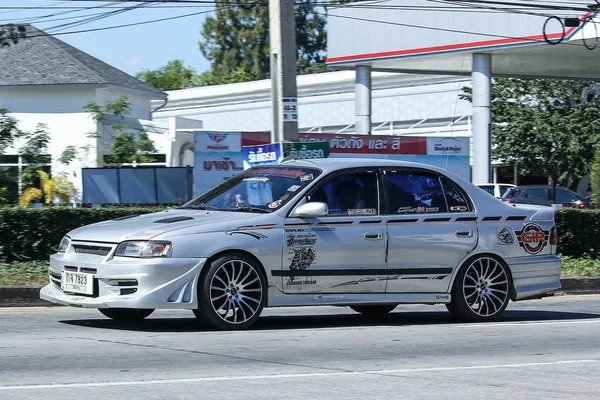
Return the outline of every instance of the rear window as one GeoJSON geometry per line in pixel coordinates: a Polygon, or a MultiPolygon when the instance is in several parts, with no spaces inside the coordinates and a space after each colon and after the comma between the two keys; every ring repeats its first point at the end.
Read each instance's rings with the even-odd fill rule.
{"type": "Polygon", "coordinates": [[[501,186],[499,187],[500,193],[500,197],[504,196],[504,195],[508,190],[512,188],[511,186],[501,186]]]}
{"type": "Polygon", "coordinates": [[[492,185],[482,185],[478,187],[480,188],[488,193],[492,195],[494,195],[494,186],[492,185]]]}
{"type": "Polygon", "coordinates": [[[502,197],[505,199],[514,198],[518,197],[522,191],[519,189],[513,188],[509,188],[502,197]]]}

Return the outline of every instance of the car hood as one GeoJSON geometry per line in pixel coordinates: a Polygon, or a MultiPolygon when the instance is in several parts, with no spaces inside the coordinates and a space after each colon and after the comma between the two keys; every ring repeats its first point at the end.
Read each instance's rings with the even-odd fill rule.
{"type": "Polygon", "coordinates": [[[85,241],[108,242],[116,243],[127,240],[147,240],[159,235],[176,230],[191,227],[205,228],[207,232],[215,230],[217,225],[222,230],[228,222],[243,225],[245,220],[254,219],[262,215],[256,214],[236,212],[191,210],[169,210],[150,214],[128,216],[89,225],[73,230],[68,233],[72,240],[85,241]]]}

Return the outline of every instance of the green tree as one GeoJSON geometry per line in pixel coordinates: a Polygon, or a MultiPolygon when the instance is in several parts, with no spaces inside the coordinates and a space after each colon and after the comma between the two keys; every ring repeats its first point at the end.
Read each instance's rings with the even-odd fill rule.
{"type": "MultiPolygon", "coordinates": [[[[14,145],[15,140],[24,134],[20,131],[18,127],[18,121],[9,115],[7,110],[3,108],[0,108],[0,155],[3,155],[6,150],[14,145]]],[[[10,204],[16,202],[17,198],[18,178],[18,172],[16,171],[16,167],[0,167],[0,205],[10,204]]]]}
{"type": "MultiPolygon", "coordinates": [[[[151,162],[156,159],[151,155],[156,152],[152,141],[143,129],[133,128],[126,123],[125,119],[131,112],[131,105],[126,95],[122,95],[117,99],[107,103],[103,107],[93,102],[88,102],[83,108],[92,114],[92,118],[98,122],[105,120],[107,114],[111,114],[117,117],[117,122],[110,125],[111,130],[115,133],[112,137],[111,154],[106,157],[105,161],[112,164],[136,163],[151,162]]],[[[72,146],[68,146],[63,152],[64,160],[69,162],[75,157],[72,153],[72,146]]],[[[89,137],[101,138],[101,134],[97,132],[88,133],[89,137]]]]}
{"type": "Polygon", "coordinates": [[[38,124],[35,132],[23,132],[21,135],[25,142],[19,149],[19,154],[22,156],[23,162],[29,164],[23,170],[20,177],[22,183],[22,187],[36,186],[40,186],[40,171],[44,172],[40,164],[50,162],[49,158],[46,154],[48,153],[48,146],[50,142],[50,135],[45,124],[38,124]]]}
{"type": "MultiPolygon", "coordinates": [[[[517,164],[524,173],[541,172],[546,176],[549,184],[556,183],[568,186],[577,178],[588,174],[595,150],[600,147],[600,122],[597,117],[600,111],[600,92],[598,85],[593,82],[565,80],[495,78],[492,87],[492,136],[493,158],[517,164]]],[[[465,89],[461,97],[470,101],[471,89],[465,89]]]]}
{"type": "MultiPolygon", "coordinates": [[[[238,0],[217,0],[217,9],[215,17],[206,17],[201,33],[203,39],[199,44],[201,52],[211,63],[211,70],[201,75],[199,83],[206,85],[239,82],[268,78],[270,69],[269,42],[269,12],[266,0],[254,2],[242,3],[238,0]]],[[[298,74],[320,72],[325,71],[326,31],[326,19],[323,13],[325,9],[319,9],[318,0],[306,0],[297,4],[295,11],[298,74]]],[[[348,2],[346,0],[332,1],[338,3],[348,2]]]]}
{"type": "Polygon", "coordinates": [[[147,70],[137,73],[136,77],[158,89],[166,91],[171,90],[183,89],[197,86],[196,79],[196,71],[193,69],[185,66],[181,60],[171,60],[166,65],[154,70],[147,70]]]}

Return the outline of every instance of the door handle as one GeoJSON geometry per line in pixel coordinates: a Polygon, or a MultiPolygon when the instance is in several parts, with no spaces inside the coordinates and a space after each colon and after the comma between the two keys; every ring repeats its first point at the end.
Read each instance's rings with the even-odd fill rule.
{"type": "Polygon", "coordinates": [[[364,233],[364,236],[365,240],[381,240],[383,236],[381,231],[368,231],[364,233]]]}
{"type": "Polygon", "coordinates": [[[472,237],[473,235],[473,230],[469,228],[458,228],[455,233],[457,237],[472,237]]]}

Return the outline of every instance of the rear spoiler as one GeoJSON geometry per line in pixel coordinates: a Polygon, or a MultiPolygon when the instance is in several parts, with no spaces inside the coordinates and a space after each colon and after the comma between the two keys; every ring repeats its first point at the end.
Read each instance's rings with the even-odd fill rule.
{"type": "Polygon", "coordinates": [[[530,208],[536,210],[536,212],[531,216],[530,220],[533,222],[537,222],[554,221],[555,211],[556,210],[552,208],[547,206],[541,206],[537,207],[532,207],[530,208]]]}

